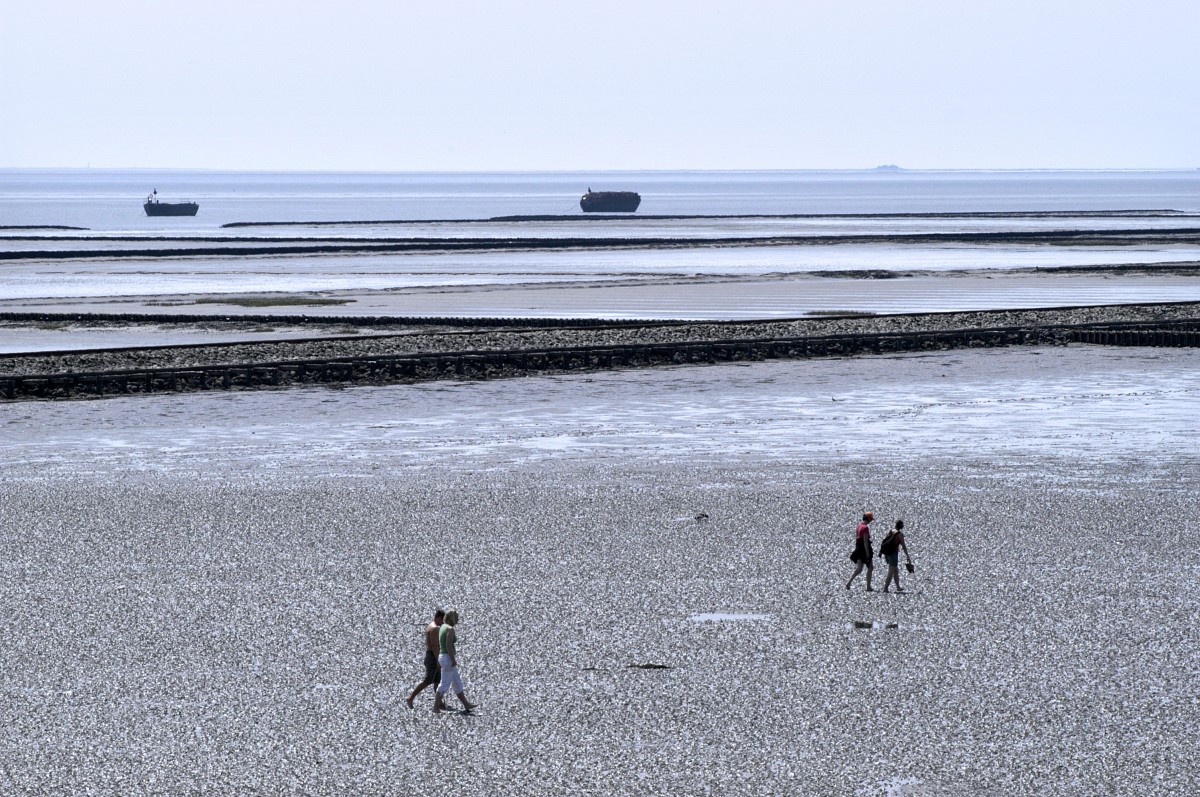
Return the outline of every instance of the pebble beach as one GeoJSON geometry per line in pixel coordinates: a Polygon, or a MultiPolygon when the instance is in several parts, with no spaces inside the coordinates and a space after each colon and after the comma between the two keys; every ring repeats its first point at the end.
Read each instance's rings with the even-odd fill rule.
{"type": "Polygon", "coordinates": [[[1190,793],[1200,782],[1197,620],[1200,436],[1193,417],[1200,386],[1193,352],[1070,346],[675,368],[496,381],[29,402],[0,406],[8,464],[0,475],[0,599],[6,644],[0,651],[0,791],[6,794],[261,795],[493,794],[1156,795],[1190,793]],[[421,676],[421,628],[436,605],[460,610],[461,666],[475,713],[433,715],[428,691],[410,712],[403,700],[421,676]],[[875,540],[903,516],[916,569],[900,595],[845,588],[854,523],[863,509],[875,511],[875,540]]]}

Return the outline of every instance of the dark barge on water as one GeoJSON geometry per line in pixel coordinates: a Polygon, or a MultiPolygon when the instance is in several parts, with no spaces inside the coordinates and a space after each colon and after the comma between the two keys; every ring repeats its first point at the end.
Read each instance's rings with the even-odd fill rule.
{"type": "Polygon", "coordinates": [[[618,212],[633,212],[637,210],[641,199],[638,193],[630,191],[604,191],[594,192],[589,188],[580,201],[581,209],[585,212],[599,212],[603,213],[618,212]]]}
{"type": "Polygon", "coordinates": [[[156,188],[147,198],[144,204],[144,209],[147,216],[195,216],[198,210],[198,204],[193,202],[168,203],[159,201],[156,188]]]}

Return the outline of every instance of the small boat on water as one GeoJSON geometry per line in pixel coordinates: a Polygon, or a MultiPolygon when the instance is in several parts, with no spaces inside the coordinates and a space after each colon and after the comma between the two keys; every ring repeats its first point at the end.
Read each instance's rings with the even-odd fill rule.
{"type": "Polygon", "coordinates": [[[638,193],[630,191],[605,191],[593,192],[590,188],[583,196],[580,201],[581,209],[585,212],[633,212],[637,210],[641,199],[638,193]]]}
{"type": "Polygon", "coordinates": [[[193,202],[168,203],[159,201],[156,188],[147,198],[144,204],[144,209],[147,216],[195,216],[198,210],[198,204],[193,202]]]}

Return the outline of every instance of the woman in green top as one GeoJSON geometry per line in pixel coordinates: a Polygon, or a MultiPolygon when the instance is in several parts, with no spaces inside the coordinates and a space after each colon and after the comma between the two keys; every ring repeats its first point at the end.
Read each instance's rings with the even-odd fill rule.
{"type": "Polygon", "coordinates": [[[452,609],[446,612],[443,623],[438,630],[439,656],[438,660],[441,670],[441,679],[438,685],[434,707],[434,711],[446,710],[444,696],[452,687],[467,712],[476,706],[465,698],[464,688],[458,668],[456,650],[456,633],[455,628],[459,619],[458,611],[452,609]]]}

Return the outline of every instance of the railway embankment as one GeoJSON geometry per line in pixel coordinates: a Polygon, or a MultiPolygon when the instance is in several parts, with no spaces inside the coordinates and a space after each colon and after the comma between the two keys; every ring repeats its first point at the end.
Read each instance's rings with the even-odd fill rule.
{"type": "MultiPolygon", "coordinates": [[[[22,353],[0,355],[0,400],[91,397],[145,393],[268,388],[318,384],[381,384],[453,379],[489,379],[562,372],[764,360],[894,354],[1023,345],[1099,345],[1200,347],[1200,303],[1157,304],[883,316],[859,315],[750,322],[681,322],[577,321],[570,319],[507,320],[435,319],[391,319],[405,331],[389,332],[385,323],[364,326],[367,335],[22,353]]],[[[138,323],[133,317],[119,323],[138,323]]]]}

